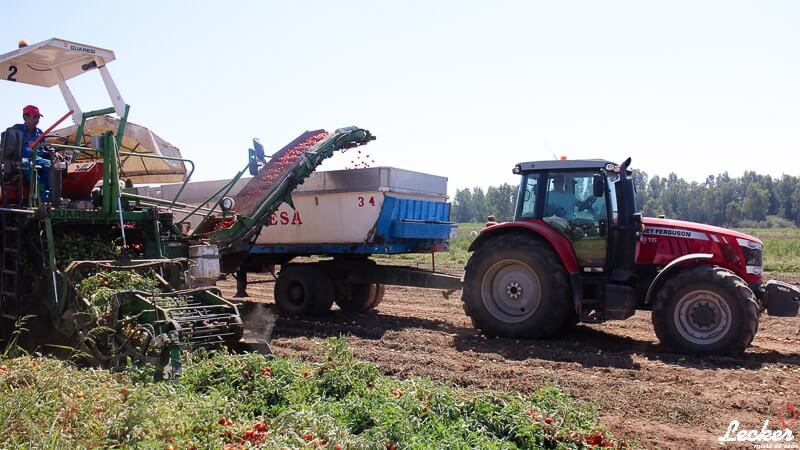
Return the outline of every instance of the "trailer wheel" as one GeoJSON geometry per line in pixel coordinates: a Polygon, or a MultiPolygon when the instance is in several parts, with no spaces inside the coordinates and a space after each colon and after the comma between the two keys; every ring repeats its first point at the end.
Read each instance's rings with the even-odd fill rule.
{"type": "Polygon", "coordinates": [[[345,287],[344,295],[337,297],[336,302],[342,311],[349,312],[363,312],[373,308],[382,300],[385,289],[383,285],[379,284],[356,283],[345,287]]]}
{"type": "Polygon", "coordinates": [[[376,308],[382,301],[384,297],[386,289],[384,284],[376,284],[376,292],[372,302],[370,306],[370,310],[376,308]]]}
{"type": "Polygon", "coordinates": [[[562,328],[570,312],[567,275],[561,262],[548,245],[525,235],[512,234],[499,236],[487,242],[472,254],[466,266],[462,295],[463,308],[475,327],[491,337],[497,336],[521,338],[541,338],[553,336],[562,328]]]}
{"type": "Polygon", "coordinates": [[[663,344],[677,351],[695,354],[737,355],[743,352],[751,343],[758,329],[759,309],[755,295],[745,282],[731,271],[716,266],[702,266],[681,272],[667,281],[657,295],[652,314],[652,319],[656,335],[663,344]]]}
{"type": "Polygon", "coordinates": [[[330,277],[322,270],[312,265],[287,265],[279,272],[274,290],[275,302],[279,309],[285,313],[292,315],[322,315],[329,311],[333,302],[335,289],[330,277]]]}

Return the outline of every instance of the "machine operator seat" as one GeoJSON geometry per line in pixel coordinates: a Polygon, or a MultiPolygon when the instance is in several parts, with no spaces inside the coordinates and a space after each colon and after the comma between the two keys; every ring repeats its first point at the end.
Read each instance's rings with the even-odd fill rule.
{"type": "MultiPolygon", "coordinates": [[[[10,127],[0,135],[0,183],[3,185],[4,191],[13,183],[18,184],[17,188],[11,188],[18,193],[4,196],[5,202],[14,197],[21,200],[24,187],[22,171],[31,169],[28,163],[23,164],[22,149],[23,151],[24,139],[23,132],[13,127],[10,127]]],[[[66,170],[66,164],[53,162],[49,175],[50,197],[59,203],[60,201],[63,174],[66,170]]],[[[37,163],[37,170],[42,169],[37,163]]]]}
{"type": "Polygon", "coordinates": [[[2,166],[2,171],[3,183],[8,183],[10,178],[19,174],[22,161],[23,134],[20,130],[10,127],[0,135],[0,163],[2,166]]]}

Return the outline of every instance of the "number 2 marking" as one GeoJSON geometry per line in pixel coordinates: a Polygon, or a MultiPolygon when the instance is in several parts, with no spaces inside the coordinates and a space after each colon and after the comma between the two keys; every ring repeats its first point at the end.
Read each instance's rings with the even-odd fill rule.
{"type": "Polygon", "coordinates": [[[7,80],[15,82],[18,81],[14,77],[17,73],[18,70],[16,66],[12,65],[10,66],[9,67],[9,74],[7,78],[7,80]]]}

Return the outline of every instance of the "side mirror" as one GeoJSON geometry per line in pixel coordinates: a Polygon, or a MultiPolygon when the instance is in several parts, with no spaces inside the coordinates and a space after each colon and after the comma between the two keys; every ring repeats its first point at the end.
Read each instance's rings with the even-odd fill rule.
{"type": "Polygon", "coordinates": [[[603,197],[605,192],[604,177],[596,173],[593,177],[593,191],[592,195],[595,197],[603,197]]]}
{"type": "Polygon", "coordinates": [[[263,162],[265,161],[265,154],[263,145],[261,144],[259,139],[254,137],[253,142],[254,150],[254,154],[258,161],[263,162]]]}
{"type": "Polygon", "coordinates": [[[250,149],[249,152],[248,169],[251,176],[256,176],[259,170],[259,166],[258,161],[255,155],[255,151],[252,149],[250,149]]]}

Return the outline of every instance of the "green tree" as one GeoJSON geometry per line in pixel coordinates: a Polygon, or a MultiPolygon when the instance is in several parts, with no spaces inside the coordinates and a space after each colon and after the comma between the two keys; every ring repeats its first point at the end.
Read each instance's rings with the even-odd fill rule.
{"type": "Polygon", "coordinates": [[[505,183],[497,187],[492,186],[487,189],[486,194],[487,214],[495,214],[497,221],[510,221],[513,217],[515,202],[515,190],[509,184],[505,183]]]}
{"type": "Polygon", "coordinates": [[[727,224],[733,226],[737,226],[742,219],[743,218],[742,209],[738,202],[732,201],[728,203],[726,208],[725,215],[727,218],[727,224]]]}
{"type": "Polygon", "coordinates": [[[475,213],[472,196],[470,189],[457,190],[454,197],[455,211],[454,215],[456,222],[462,223],[474,221],[475,213]]]}
{"type": "Polygon", "coordinates": [[[472,196],[474,212],[474,217],[472,221],[481,222],[485,221],[488,215],[487,208],[486,197],[482,188],[478,187],[474,187],[472,192],[472,196]]]}
{"type": "Polygon", "coordinates": [[[760,221],[766,220],[766,216],[769,208],[769,195],[766,190],[758,187],[755,183],[751,183],[747,188],[745,196],[742,205],[742,210],[744,217],[751,220],[760,221]]]}

